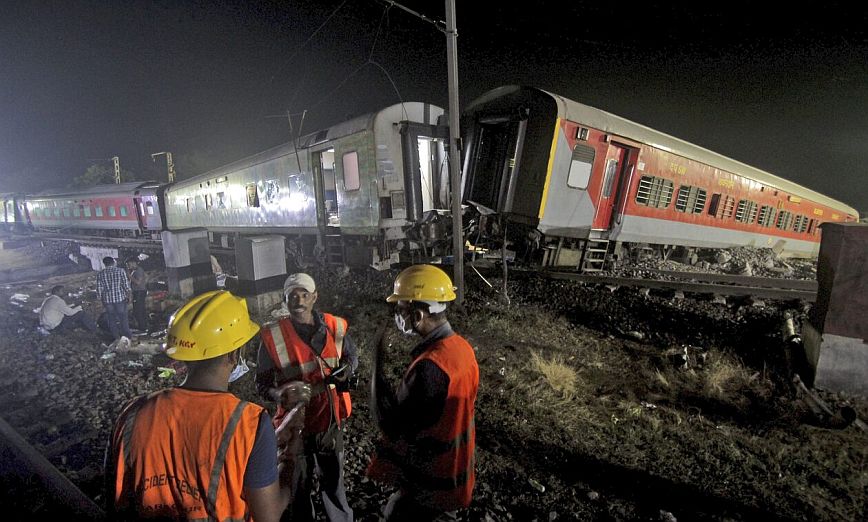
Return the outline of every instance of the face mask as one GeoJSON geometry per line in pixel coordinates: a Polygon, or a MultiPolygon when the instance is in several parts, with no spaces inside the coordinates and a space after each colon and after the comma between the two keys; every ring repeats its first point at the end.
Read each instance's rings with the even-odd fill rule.
{"type": "Polygon", "coordinates": [[[240,357],[239,362],[230,374],[228,382],[234,382],[240,378],[249,371],[249,367],[247,366],[246,362],[243,357],[240,357]]]}
{"type": "Polygon", "coordinates": [[[415,333],[413,326],[410,323],[409,325],[402,314],[396,312],[394,316],[395,320],[395,324],[399,331],[406,335],[411,335],[415,333]]]}

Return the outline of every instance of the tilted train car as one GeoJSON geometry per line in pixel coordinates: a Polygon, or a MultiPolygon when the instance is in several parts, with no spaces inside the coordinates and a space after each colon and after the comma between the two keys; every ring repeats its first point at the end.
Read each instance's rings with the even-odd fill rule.
{"type": "Polygon", "coordinates": [[[0,194],[0,200],[3,206],[2,211],[0,215],[2,227],[5,231],[12,232],[23,232],[29,229],[30,225],[30,221],[25,202],[25,195],[20,193],[11,193],[7,194],[0,194]]]}
{"type": "Polygon", "coordinates": [[[239,235],[281,234],[288,237],[287,250],[300,261],[313,260],[384,266],[397,261],[399,252],[422,248],[429,234],[425,229],[427,218],[434,209],[447,208],[448,178],[443,149],[444,128],[436,124],[444,109],[424,103],[406,102],[303,136],[297,140],[169,186],[165,190],[166,226],[171,230],[199,227],[207,228],[214,243],[229,247],[239,235]]]}
{"type": "Polygon", "coordinates": [[[856,209],[792,182],[625,119],[536,88],[507,86],[491,90],[467,106],[462,116],[464,199],[500,215],[512,227],[513,241],[524,241],[527,250],[537,255],[532,260],[547,266],[579,266],[591,270],[601,268],[607,254],[625,255],[625,247],[640,245],[661,250],[673,246],[726,248],[740,245],[781,246],[785,254],[815,257],[819,248],[819,224],[828,221],[858,221],[856,209]]]}
{"type": "Polygon", "coordinates": [[[36,230],[62,232],[73,234],[80,233],[110,237],[149,237],[158,236],[163,227],[159,206],[158,195],[160,184],[153,182],[143,182],[139,181],[58,191],[46,191],[27,197],[27,207],[32,225],[36,230]]]}

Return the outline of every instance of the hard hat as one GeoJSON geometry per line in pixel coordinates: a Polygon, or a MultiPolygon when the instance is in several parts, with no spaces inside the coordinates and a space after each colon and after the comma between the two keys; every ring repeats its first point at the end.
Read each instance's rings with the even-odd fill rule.
{"type": "Polygon", "coordinates": [[[431,265],[414,265],[403,270],[395,279],[393,293],[385,300],[390,303],[401,301],[411,301],[444,302],[456,300],[455,288],[449,276],[441,269],[431,265]]]}
{"type": "Polygon", "coordinates": [[[171,358],[182,361],[193,361],[209,359],[231,352],[244,344],[258,332],[260,327],[250,319],[246,301],[226,291],[210,291],[194,297],[171,316],[169,323],[166,348],[166,354],[171,358]]]}

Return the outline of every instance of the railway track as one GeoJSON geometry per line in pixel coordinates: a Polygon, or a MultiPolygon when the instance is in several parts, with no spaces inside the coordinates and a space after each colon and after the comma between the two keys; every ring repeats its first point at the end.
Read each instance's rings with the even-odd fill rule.
{"type": "Polygon", "coordinates": [[[659,278],[610,276],[551,271],[544,273],[548,278],[579,281],[586,283],[613,286],[629,286],[653,289],[665,289],[689,293],[725,296],[753,297],[763,299],[816,301],[817,283],[813,281],[707,273],[685,272],[662,270],[642,270],[659,278]]]}

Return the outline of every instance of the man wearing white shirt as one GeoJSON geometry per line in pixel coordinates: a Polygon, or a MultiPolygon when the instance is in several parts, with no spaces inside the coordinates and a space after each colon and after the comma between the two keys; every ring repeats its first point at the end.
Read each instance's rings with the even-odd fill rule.
{"type": "Polygon", "coordinates": [[[60,296],[63,289],[63,285],[57,285],[51,288],[49,296],[45,298],[39,310],[39,321],[41,326],[50,331],[60,328],[60,330],[80,326],[95,334],[99,333],[97,326],[91,317],[79,306],[71,307],[60,296]]]}

